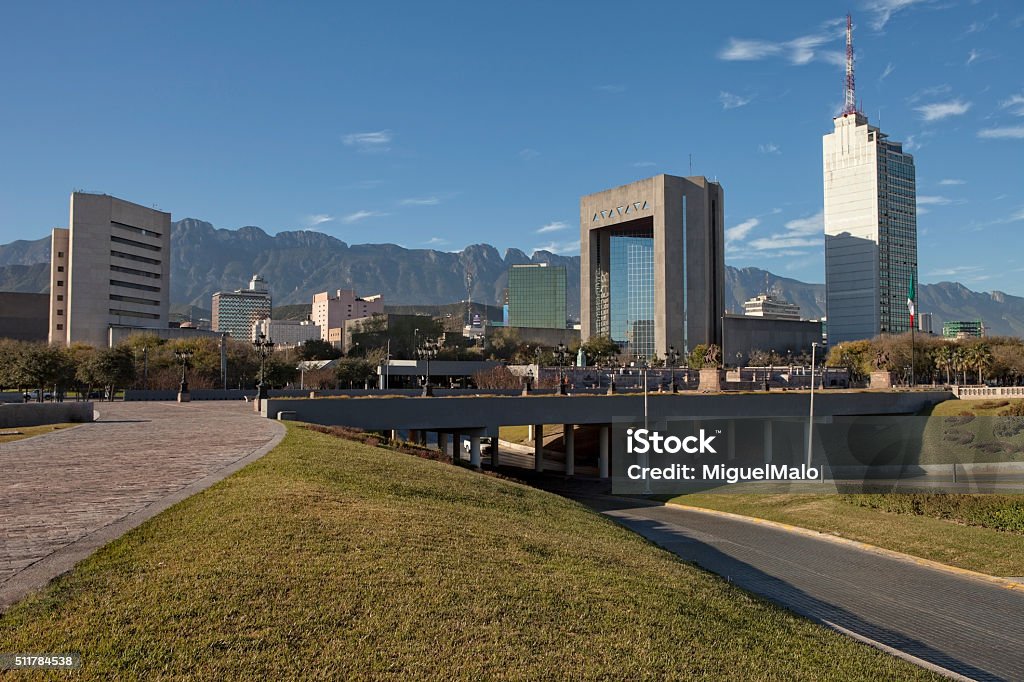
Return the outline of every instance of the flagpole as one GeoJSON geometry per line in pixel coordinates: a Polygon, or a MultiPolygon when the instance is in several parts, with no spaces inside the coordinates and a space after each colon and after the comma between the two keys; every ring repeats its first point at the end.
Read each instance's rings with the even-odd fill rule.
{"type": "Polygon", "coordinates": [[[912,347],[910,375],[910,387],[912,388],[916,384],[915,367],[916,354],[915,331],[916,297],[916,289],[913,275],[911,275],[908,293],[908,305],[912,347]]]}

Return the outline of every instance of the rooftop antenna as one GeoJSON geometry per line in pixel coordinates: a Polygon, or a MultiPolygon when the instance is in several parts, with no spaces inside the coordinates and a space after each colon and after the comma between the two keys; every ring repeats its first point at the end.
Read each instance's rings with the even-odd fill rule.
{"type": "Polygon", "coordinates": [[[689,156],[689,175],[693,177],[693,174],[692,153],[690,153],[689,156]]]}
{"type": "Polygon", "coordinates": [[[852,37],[852,14],[847,14],[846,41],[846,64],[845,87],[845,95],[843,115],[854,113],[858,111],[856,102],[855,89],[854,66],[854,53],[852,37]]]}

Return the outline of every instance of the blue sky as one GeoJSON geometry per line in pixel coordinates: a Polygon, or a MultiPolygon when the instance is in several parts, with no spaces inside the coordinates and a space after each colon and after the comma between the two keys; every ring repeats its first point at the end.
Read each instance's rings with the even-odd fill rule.
{"type": "Polygon", "coordinates": [[[975,289],[1024,294],[1024,5],[1014,0],[853,0],[846,2],[726,3],[622,2],[411,3],[17,3],[6,7],[0,40],[5,67],[0,73],[0,242],[39,238],[67,220],[67,196],[75,188],[101,191],[228,228],[257,224],[270,232],[314,228],[351,243],[390,242],[413,248],[458,250],[470,243],[577,253],[578,196],[662,172],[707,175],[725,185],[730,265],[757,266],[808,281],[823,280],[821,141],[842,101],[843,15],[854,12],[858,95],[869,118],[915,153],[918,175],[920,267],[922,281],[958,280],[975,289]]]}

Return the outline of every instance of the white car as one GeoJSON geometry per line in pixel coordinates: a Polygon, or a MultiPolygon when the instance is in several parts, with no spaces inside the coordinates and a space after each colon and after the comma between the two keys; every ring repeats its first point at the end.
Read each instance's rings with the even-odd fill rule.
{"type": "MultiPolygon", "coordinates": [[[[492,454],[493,450],[493,444],[492,437],[486,436],[480,436],[480,444],[481,454],[492,454]]],[[[469,454],[471,451],[471,441],[467,439],[463,443],[464,450],[469,454]]]]}

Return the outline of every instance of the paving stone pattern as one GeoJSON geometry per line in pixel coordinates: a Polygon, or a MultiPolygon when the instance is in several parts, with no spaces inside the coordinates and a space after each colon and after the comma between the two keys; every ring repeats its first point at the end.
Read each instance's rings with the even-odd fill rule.
{"type": "Polygon", "coordinates": [[[0,445],[0,588],[27,567],[87,535],[133,513],[261,448],[278,433],[278,425],[253,413],[248,403],[201,402],[185,403],[96,403],[100,421],[30,439],[0,445]]]}

